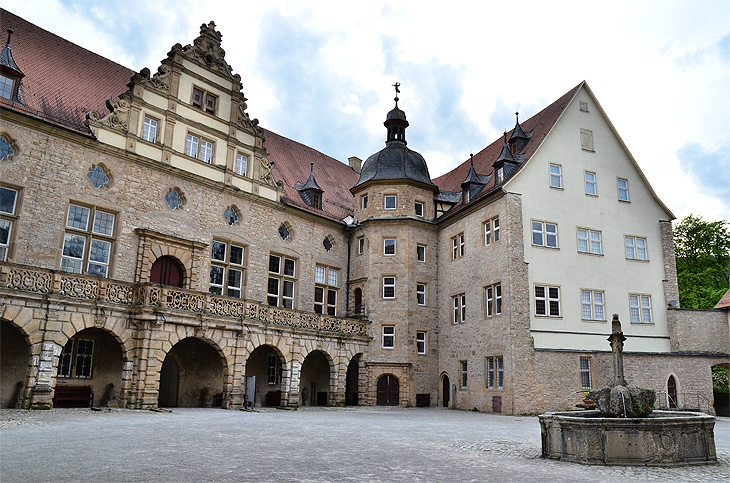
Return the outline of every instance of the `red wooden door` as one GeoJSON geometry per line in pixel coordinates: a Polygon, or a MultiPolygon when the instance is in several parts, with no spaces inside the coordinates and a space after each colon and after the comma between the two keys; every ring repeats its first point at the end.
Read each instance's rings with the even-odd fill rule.
{"type": "Polygon", "coordinates": [[[170,286],[182,288],[183,286],[183,274],[177,261],[172,256],[164,256],[157,259],[153,264],[151,268],[150,278],[150,282],[170,286]]]}
{"type": "Polygon", "coordinates": [[[383,375],[378,379],[377,386],[377,405],[384,406],[399,406],[399,383],[397,378],[392,375],[383,375]]]}

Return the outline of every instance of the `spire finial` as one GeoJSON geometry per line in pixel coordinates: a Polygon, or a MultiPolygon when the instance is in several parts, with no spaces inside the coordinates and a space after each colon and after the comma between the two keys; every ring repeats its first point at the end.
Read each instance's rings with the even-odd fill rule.
{"type": "Polygon", "coordinates": [[[395,91],[396,95],[394,99],[396,103],[396,106],[399,99],[398,95],[400,92],[399,88],[401,84],[398,82],[396,82],[396,83],[392,85],[395,89],[395,91]]]}
{"type": "Polygon", "coordinates": [[[10,42],[11,36],[14,31],[10,26],[7,30],[8,34],[7,41],[6,40],[6,45],[10,45],[10,42]]]}
{"type": "Polygon", "coordinates": [[[517,120],[518,120],[519,113],[517,110],[515,113],[517,120]]]}
{"type": "Polygon", "coordinates": [[[311,161],[310,164],[310,172],[313,172],[314,161],[311,161]]]}
{"type": "Polygon", "coordinates": [[[470,159],[471,167],[473,167],[473,153],[470,153],[470,159]]]}
{"type": "Polygon", "coordinates": [[[506,145],[507,141],[507,131],[505,130],[503,135],[504,137],[504,142],[506,145]]]}

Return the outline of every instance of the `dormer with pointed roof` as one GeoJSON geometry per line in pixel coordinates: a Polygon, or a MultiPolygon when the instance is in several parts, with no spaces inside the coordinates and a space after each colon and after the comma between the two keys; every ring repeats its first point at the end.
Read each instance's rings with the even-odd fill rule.
{"type": "Polygon", "coordinates": [[[470,167],[466,179],[461,183],[462,193],[462,199],[463,203],[468,203],[478,195],[488,183],[491,175],[481,175],[476,172],[473,162],[473,154],[470,154],[470,167]]]}
{"type": "Polygon", "coordinates": [[[508,144],[508,140],[506,130],[504,136],[503,146],[500,154],[493,164],[495,180],[496,184],[501,184],[508,179],[516,172],[520,165],[522,156],[512,154],[511,150],[508,144]]]}
{"type": "Polygon", "coordinates": [[[510,147],[510,151],[514,154],[520,153],[525,147],[530,140],[532,136],[533,132],[531,131],[526,133],[522,128],[519,122],[519,112],[515,112],[516,119],[516,123],[513,132],[508,141],[510,147]]]}
{"type": "Polygon", "coordinates": [[[21,80],[25,75],[16,64],[13,58],[11,50],[11,36],[13,32],[12,28],[7,29],[8,34],[6,43],[0,54],[0,97],[7,99],[13,102],[23,103],[19,88],[21,80]]]}
{"type": "Polygon", "coordinates": [[[302,184],[297,181],[296,188],[303,201],[308,205],[316,209],[322,209],[322,198],[323,190],[316,182],[313,170],[314,170],[314,162],[310,162],[310,173],[309,178],[306,183],[302,184]]]}

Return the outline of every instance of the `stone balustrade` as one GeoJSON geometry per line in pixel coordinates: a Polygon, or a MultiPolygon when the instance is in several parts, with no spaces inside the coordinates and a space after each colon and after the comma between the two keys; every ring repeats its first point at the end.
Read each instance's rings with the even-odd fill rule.
{"type": "Polygon", "coordinates": [[[149,283],[138,284],[7,263],[0,263],[0,288],[49,295],[53,294],[67,298],[89,300],[124,305],[155,306],[167,309],[226,317],[298,329],[328,332],[346,335],[367,336],[369,321],[357,318],[337,317],[268,306],[264,303],[149,283]]]}

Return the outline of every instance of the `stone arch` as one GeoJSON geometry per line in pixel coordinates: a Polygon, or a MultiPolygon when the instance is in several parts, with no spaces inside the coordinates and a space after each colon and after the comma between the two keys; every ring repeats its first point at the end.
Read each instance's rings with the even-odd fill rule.
{"type": "Polygon", "coordinates": [[[29,383],[29,375],[33,360],[32,355],[32,345],[29,336],[22,327],[10,320],[0,317],[0,408],[16,408],[23,407],[29,383]]]}
{"type": "Polygon", "coordinates": [[[247,390],[245,398],[247,407],[256,406],[284,406],[289,404],[291,388],[292,372],[298,372],[300,366],[290,362],[291,358],[287,359],[287,354],[291,357],[290,352],[284,352],[280,346],[269,341],[264,342],[253,347],[250,343],[247,348],[246,361],[244,371],[245,386],[248,387],[248,381],[252,381],[253,392],[247,390]]]}
{"type": "Polygon", "coordinates": [[[439,377],[438,399],[440,407],[450,407],[451,403],[451,385],[450,378],[447,372],[443,371],[439,377]]]}
{"type": "Polygon", "coordinates": [[[379,376],[376,383],[377,393],[376,403],[380,406],[400,406],[400,381],[398,377],[391,373],[387,372],[379,376]]]}
{"type": "Polygon", "coordinates": [[[302,357],[299,381],[299,404],[304,406],[313,405],[319,406],[334,405],[337,391],[337,369],[334,358],[327,351],[322,348],[315,348],[310,350],[302,357]]]}
{"type": "Polygon", "coordinates": [[[360,404],[361,389],[365,380],[363,355],[362,351],[349,357],[347,366],[345,382],[345,404],[348,405],[356,406],[360,404]]]}
{"type": "Polygon", "coordinates": [[[679,378],[674,373],[670,373],[667,377],[665,381],[665,389],[667,397],[667,407],[673,409],[677,409],[682,407],[681,394],[679,378]]]}
{"type": "Polygon", "coordinates": [[[190,289],[197,286],[200,270],[209,254],[207,244],[160,233],[145,229],[138,228],[135,231],[139,237],[139,243],[135,281],[137,283],[149,282],[152,266],[157,259],[166,256],[175,258],[180,264],[184,273],[183,288],[190,289]]]}
{"type": "Polygon", "coordinates": [[[186,271],[182,262],[173,256],[167,255],[163,255],[154,261],[150,269],[150,275],[149,282],[151,283],[180,288],[184,287],[186,278],[186,271]]]}

